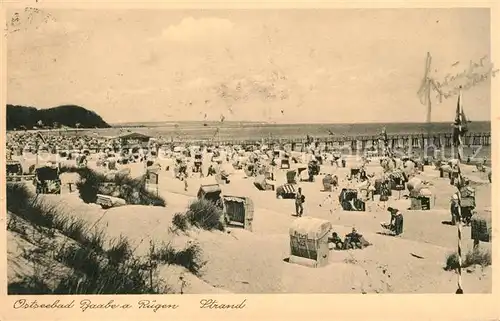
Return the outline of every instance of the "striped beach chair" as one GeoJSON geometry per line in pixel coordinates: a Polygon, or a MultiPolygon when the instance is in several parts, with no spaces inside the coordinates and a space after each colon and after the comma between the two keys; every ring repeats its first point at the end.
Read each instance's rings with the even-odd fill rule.
{"type": "Polygon", "coordinates": [[[295,186],[291,184],[285,184],[276,188],[276,197],[278,198],[287,199],[291,199],[295,198],[296,193],[295,186]]]}

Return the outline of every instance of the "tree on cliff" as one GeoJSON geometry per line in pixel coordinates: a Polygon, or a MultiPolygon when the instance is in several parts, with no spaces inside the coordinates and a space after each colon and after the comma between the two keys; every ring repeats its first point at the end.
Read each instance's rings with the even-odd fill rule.
{"type": "Polygon", "coordinates": [[[33,107],[12,105],[7,104],[7,130],[20,129],[32,129],[36,127],[51,126],[55,128],[62,126],[74,128],[74,127],[87,128],[107,128],[111,126],[104,121],[99,115],[94,112],[79,106],[73,105],[66,105],[45,109],[38,109],[33,107]]]}

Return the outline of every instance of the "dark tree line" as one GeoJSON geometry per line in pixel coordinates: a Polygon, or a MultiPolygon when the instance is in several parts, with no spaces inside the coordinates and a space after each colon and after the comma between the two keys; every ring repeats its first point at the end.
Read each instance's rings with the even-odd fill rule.
{"type": "Polygon", "coordinates": [[[13,105],[7,104],[6,114],[6,122],[7,130],[16,130],[39,128],[59,128],[63,126],[74,128],[104,128],[111,127],[100,116],[93,112],[82,107],[74,105],[66,105],[45,109],[38,109],[33,107],[13,105]]]}

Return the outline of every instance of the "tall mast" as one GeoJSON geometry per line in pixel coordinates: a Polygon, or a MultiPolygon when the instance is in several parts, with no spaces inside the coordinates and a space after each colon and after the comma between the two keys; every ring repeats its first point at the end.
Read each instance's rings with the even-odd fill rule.
{"type": "MultiPolygon", "coordinates": [[[[427,110],[426,120],[427,126],[427,135],[430,136],[431,123],[432,119],[432,111],[431,92],[431,88],[430,84],[431,80],[429,76],[427,74],[426,79],[427,77],[426,81],[429,85],[428,84],[426,92],[427,110]]],[[[426,64],[427,68],[427,72],[430,72],[430,70],[432,58],[429,52],[427,52],[427,60],[426,64]]]]}

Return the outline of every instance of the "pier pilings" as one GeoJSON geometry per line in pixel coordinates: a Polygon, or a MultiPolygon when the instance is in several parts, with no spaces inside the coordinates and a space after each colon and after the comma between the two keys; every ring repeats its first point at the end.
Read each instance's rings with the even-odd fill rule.
{"type": "MultiPolygon", "coordinates": [[[[266,144],[271,148],[281,146],[288,145],[290,149],[298,151],[303,150],[308,146],[310,146],[324,150],[341,149],[349,148],[353,151],[364,150],[371,147],[379,147],[383,146],[383,141],[381,135],[332,136],[314,137],[312,142],[304,138],[286,138],[238,140],[236,139],[204,140],[176,140],[171,142],[174,144],[186,144],[186,143],[198,145],[239,145],[244,146],[266,144]]],[[[387,134],[389,146],[393,149],[430,149],[439,150],[443,148],[451,148],[453,144],[452,132],[447,133],[438,133],[424,134],[420,133],[400,134],[387,134]]],[[[464,138],[464,144],[467,147],[482,146],[491,146],[491,132],[469,132],[464,138]]]]}

